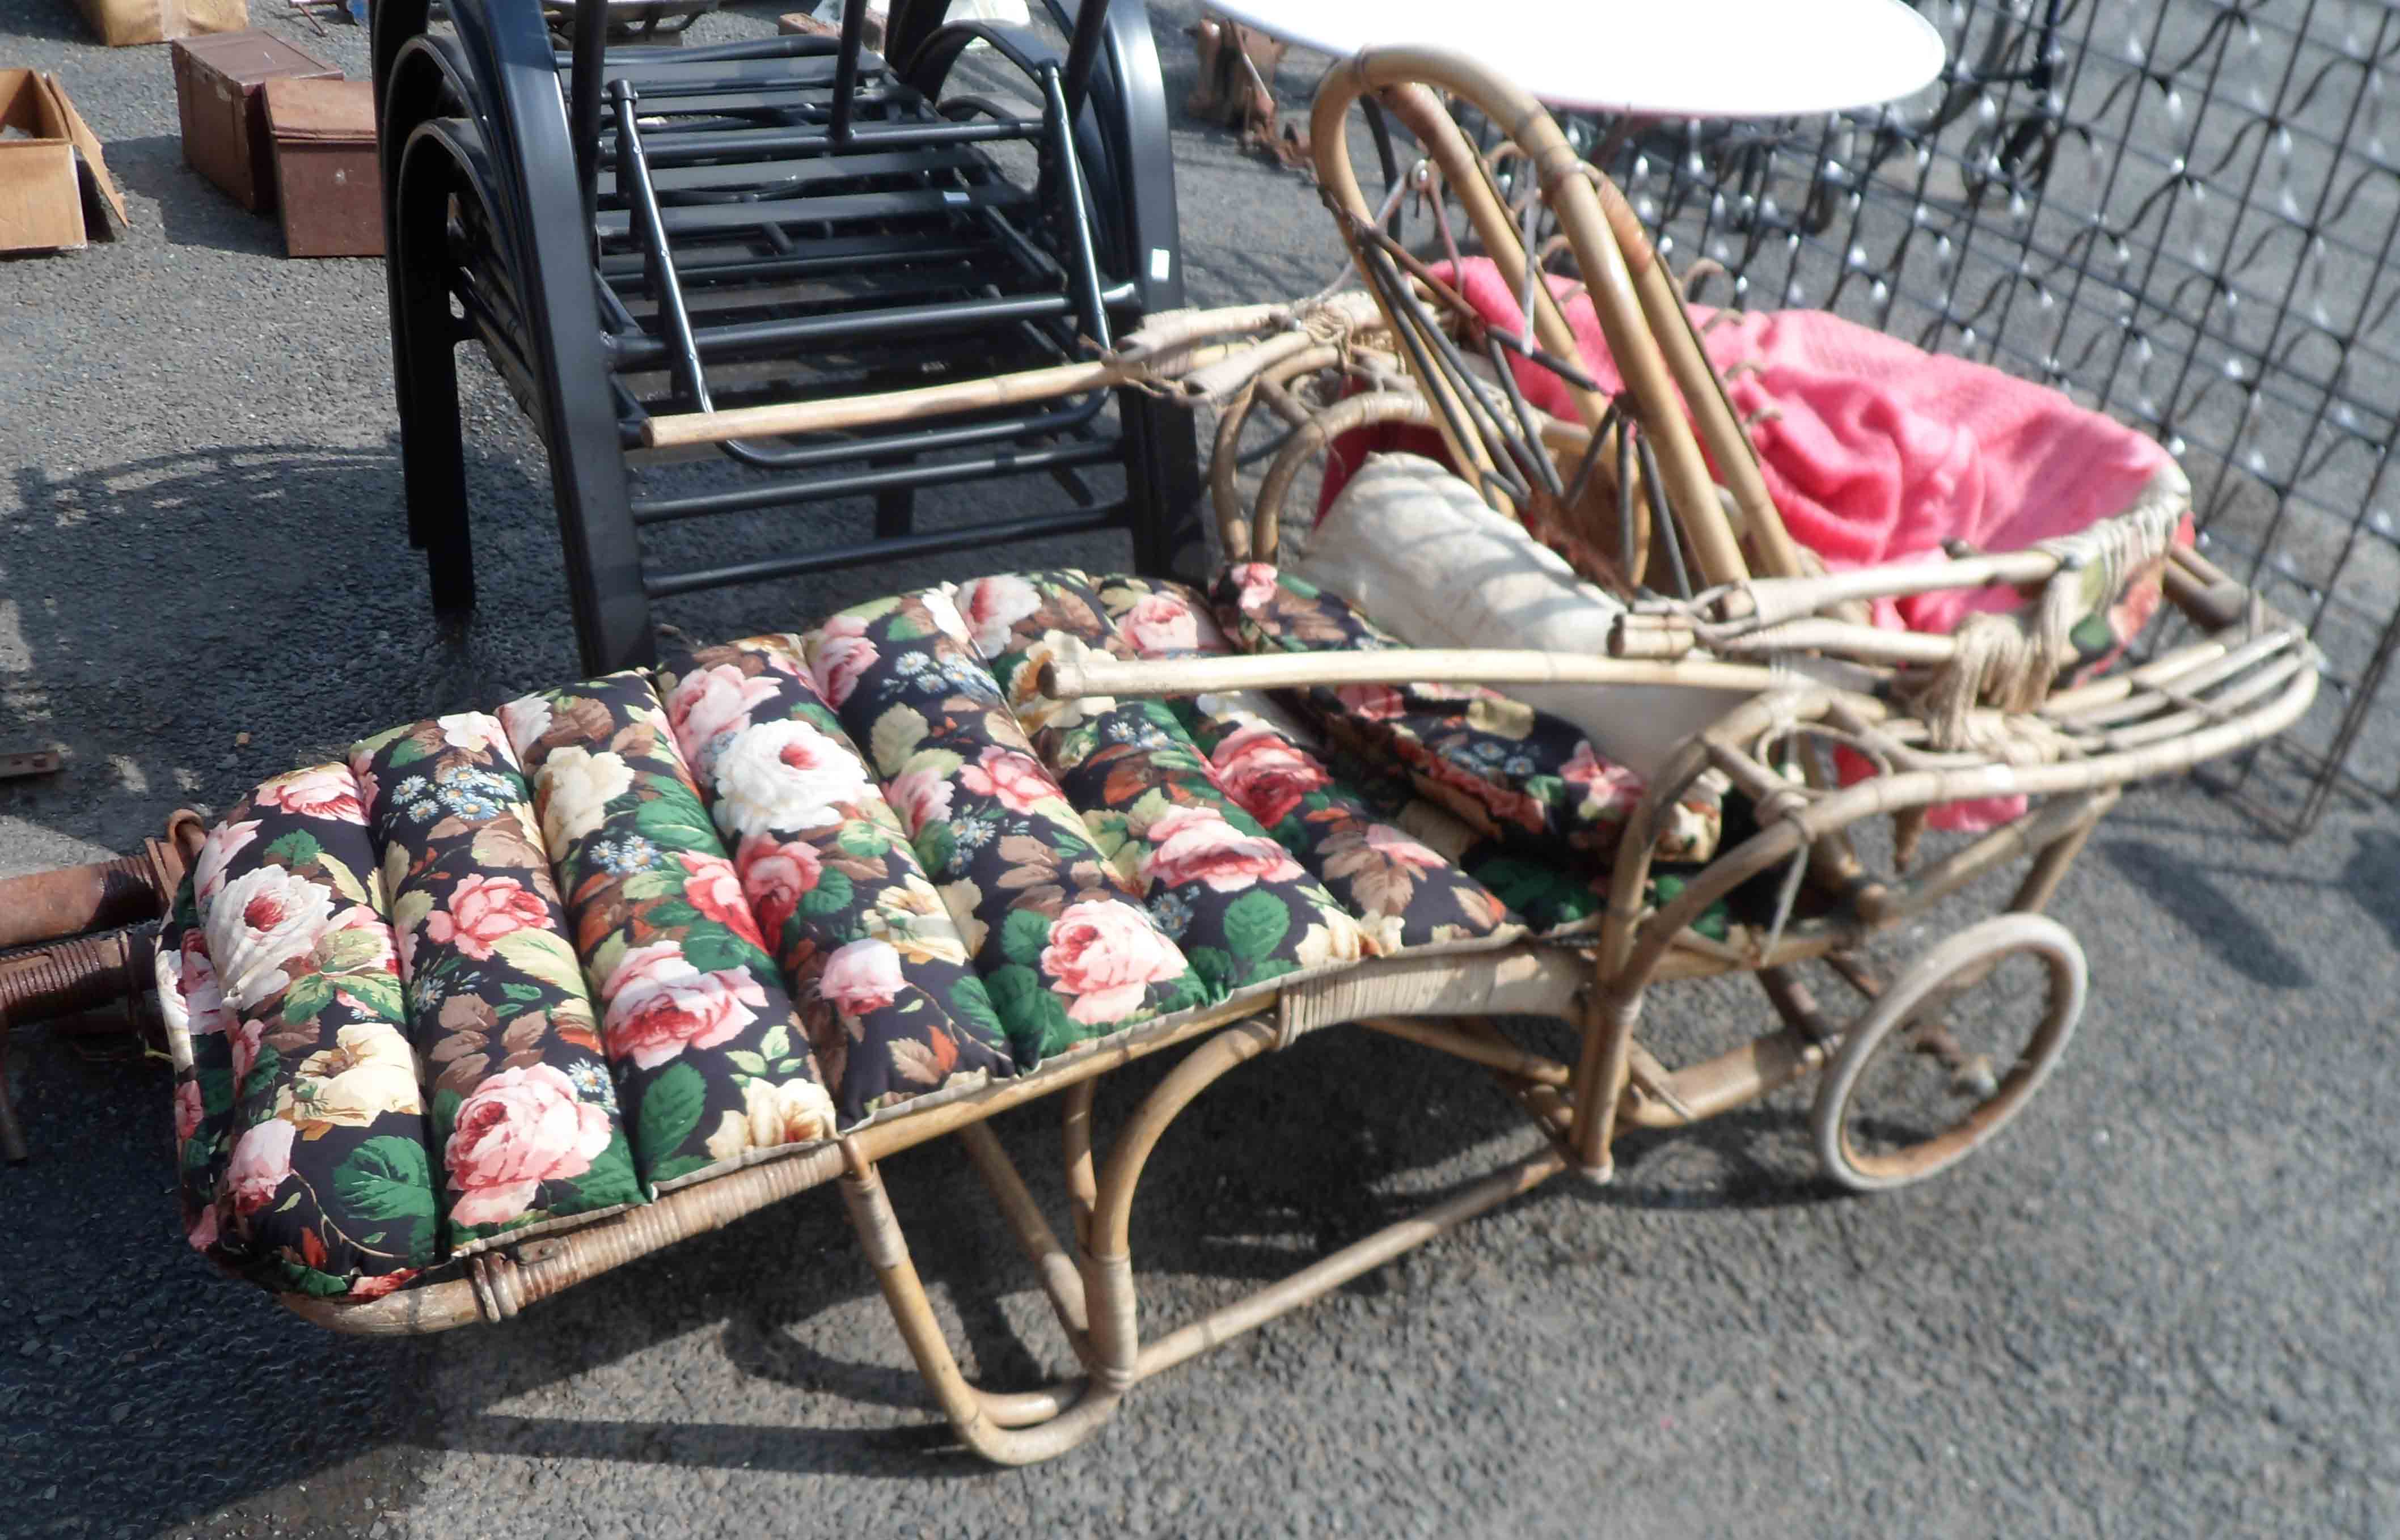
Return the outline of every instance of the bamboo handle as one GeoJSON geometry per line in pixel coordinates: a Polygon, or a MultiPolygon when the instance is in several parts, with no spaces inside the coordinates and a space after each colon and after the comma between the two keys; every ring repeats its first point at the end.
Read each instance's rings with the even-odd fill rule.
{"type": "Polygon", "coordinates": [[[1043,695],[1063,700],[1092,696],[1168,696],[1357,683],[1442,683],[1507,685],[1677,686],[1749,693],[1766,690],[1781,682],[1769,667],[1700,661],[1657,662],[1525,650],[1435,648],[1125,661],[1071,643],[1043,667],[1038,680],[1043,695]]]}
{"type": "Polygon", "coordinates": [[[2248,613],[2251,592],[2236,580],[2219,573],[2216,581],[2205,579],[2199,571],[2171,560],[2162,573],[2163,585],[2170,600],[2190,619],[2211,631],[2220,631],[2239,624],[2248,613]]]}
{"type": "Polygon", "coordinates": [[[829,432],[1015,405],[1186,374],[1218,384],[1216,370],[1237,385],[1246,362],[1229,358],[1256,348],[1255,340],[1202,350],[1204,342],[1313,327],[1346,334],[1372,321],[1377,314],[1367,295],[1343,294],[1304,310],[1289,305],[1245,305],[1212,310],[1180,310],[1153,317],[1106,358],[977,379],[853,397],[649,417],[642,427],[643,444],[653,449],[692,446],[752,438],[829,432]]]}
{"type": "Polygon", "coordinates": [[[860,396],[650,417],[642,425],[643,445],[655,449],[708,444],[736,440],[830,432],[1025,403],[1128,384],[1144,371],[1118,360],[1101,360],[982,379],[860,396]]]}
{"type": "Polygon", "coordinates": [[[1847,601],[1901,597],[1947,590],[2005,585],[2023,587],[2046,581],[2058,571],[2059,560],[2053,553],[2037,551],[1875,566],[1822,576],[1758,579],[1725,589],[1705,606],[1710,619],[1725,623],[1755,620],[1769,624],[1823,611],[1847,601]]]}

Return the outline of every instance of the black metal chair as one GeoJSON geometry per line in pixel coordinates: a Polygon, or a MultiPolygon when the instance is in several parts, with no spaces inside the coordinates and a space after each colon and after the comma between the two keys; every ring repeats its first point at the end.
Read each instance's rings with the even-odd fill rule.
{"type": "Polygon", "coordinates": [[[894,0],[881,56],[864,48],[865,5],[850,6],[843,33],[688,48],[607,47],[609,7],[583,4],[562,50],[536,0],[448,0],[446,32],[429,27],[429,0],[382,0],[373,23],[395,358],[411,539],[427,552],[437,610],[462,611],[474,603],[455,347],[480,341],[539,431],[549,453],[574,620],[586,666],[598,671],[650,661],[651,600],[704,589],[1067,533],[1126,527],[1139,570],[1164,573],[1195,511],[1198,470],[1188,415],[1127,389],[1012,406],[975,405],[816,432],[759,432],[737,415],[759,404],[840,400],[1080,361],[1150,314],[1184,303],[1166,102],[1143,0],[1043,0],[1059,34],[945,20],[949,0],[894,0]],[[872,496],[872,538],[760,559],[663,572],[644,559],[642,528],[668,521],[872,496]],[[920,488],[1034,473],[1057,477],[1069,507],[961,527],[915,528],[913,497],[920,488]],[[630,462],[670,442],[703,445],[765,475],[695,491],[636,486],[630,462]],[[955,66],[979,40],[1010,89],[973,90],[955,66]],[[1120,466],[1124,494],[1111,497],[1077,471],[1120,466]]]}

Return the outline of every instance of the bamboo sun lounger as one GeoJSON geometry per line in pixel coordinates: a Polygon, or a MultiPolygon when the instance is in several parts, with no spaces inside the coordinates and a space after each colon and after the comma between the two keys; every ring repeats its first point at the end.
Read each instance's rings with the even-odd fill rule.
{"type": "MultiPolygon", "coordinates": [[[[181,887],[157,949],[193,1245],[339,1331],[404,1334],[500,1320],[642,1255],[817,1186],[837,1186],[916,1364],[963,1443],[1000,1463],[1043,1461],[1089,1438],[1133,1385],[1565,1173],[1606,1182],[1619,1131],[1684,1127],[1816,1074],[1816,1147],[1834,1180],[1861,1191],[1919,1179],[1964,1157],[2014,1116],[2057,1062],[2085,1001],[2084,954],[2043,907],[2123,785],[2260,743],[2307,710],[2317,671],[2304,636],[2172,538],[2181,510],[2148,507],[2036,549],[1827,574],[1790,539],[1672,287],[1624,209],[1529,98],[1454,57],[1386,49],[1336,67],[1317,99],[1311,143],[1365,291],[1303,304],[1156,316],[1098,358],[976,385],[1011,403],[1118,385],[1225,406],[1212,477],[1227,565],[1207,593],[1161,579],[1033,570],[854,606],[802,633],[757,637],[361,739],[346,759],[267,781],[209,831],[184,817],[164,843],[181,887]],[[1388,1033],[1489,1072],[1529,1115],[1541,1146],[1431,1206],[1200,1320],[1166,1327],[1140,1315],[1128,1218],[1147,1161],[1181,1111],[1240,1067],[1329,1028],[1388,1033]],[[1469,483],[1630,599],[1604,654],[1399,647],[1369,617],[1277,567],[1282,504],[1308,461],[1344,430],[1384,420],[1429,427],[1469,483]],[[1597,306],[1626,390],[1597,389],[1547,283],[1532,283],[1534,334],[1495,338],[1386,239],[1347,165],[1343,117],[1369,91],[1425,145],[1502,272],[1529,270],[1518,222],[1430,89],[1438,86],[1508,127],[1597,306]],[[1003,1392],[969,1383],[935,1320],[877,1167],[888,1155],[955,1134],[1031,1263],[1080,1365],[1059,1384],[1003,1392]],[[1712,690],[1726,708],[1643,777],[1603,763],[1567,724],[1502,697],[1522,687],[1712,690]],[[1716,1057],[1672,1067],[1639,1036],[1652,986],[1745,972],[1758,977],[1780,1027],[1716,1057]],[[2138,665],[2088,677],[2077,626],[2161,588],[2201,634],[2138,665]],[[1917,637],[1863,623],[1868,600],[1998,584],[2025,596],[2008,631],[1917,637]],[[1001,1111],[1056,1097],[1072,1223],[1056,1233],[987,1124],[1001,1111]],[[1877,978],[1858,949],[1965,890],[1991,891],[1996,911],[1877,978]],[[1106,1072],[1167,1049],[1187,1050],[1100,1150],[1092,1111],[1106,1072]],[[2025,812],[1916,865],[1926,812],[1943,803],[2018,796],[2025,812]],[[1536,356],[1570,385],[1579,421],[1543,417],[1472,354],[1536,356]],[[1238,491],[1242,427],[1263,406],[1289,430],[1255,500],[1238,491]],[[1968,992],[2006,979],[2024,1036],[1988,1048],[1968,992]],[[1570,1025],[1572,1063],[1526,1048],[1505,1026],[1529,1016],[1570,1025]],[[1800,982],[1820,962],[1858,989],[1848,1012],[1800,982]],[[1698,591],[1659,598],[1636,585],[1673,558],[1698,591]],[[1889,863],[1849,838],[1889,819],[1889,863]]],[[[907,418],[935,388],[759,409],[737,425],[746,438],[907,418]]]]}

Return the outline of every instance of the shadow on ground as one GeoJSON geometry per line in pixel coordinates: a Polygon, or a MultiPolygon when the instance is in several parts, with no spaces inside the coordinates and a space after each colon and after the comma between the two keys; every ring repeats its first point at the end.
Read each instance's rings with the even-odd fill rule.
{"type": "Polygon", "coordinates": [[[206,248],[246,256],[283,258],[283,245],[279,223],[273,214],[253,215],[186,164],[180,134],[117,138],[104,146],[109,171],[123,190],[155,201],[163,235],[170,245],[206,248]]]}
{"type": "MultiPolygon", "coordinates": [[[[430,1340],[349,1339],[304,1325],[244,1285],[213,1276],[174,1234],[167,1072],[128,1047],[93,1056],[39,1029],[20,1035],[14,1062],[35,1162],[0,1175],[0,1196],[19,1220],[0,1244],[0,1279],[64,1276],[71,1306],[25,1314],[0,1289],[15,1334],[1,1342],[0,1495],[31,1527],[110,1533],[134,1516],[169,1526],[230,1509],[227,1520],[334,1521],[402,1502],[426,1451],[466,1450],[566,1459],[956,1480],[989,1469],[954,1447],[912,1371],[854,1356],[825,1318],[877,1291],[833,1193],[817,1191],[627,1266],[500,1328],[470,1327],[430,1340]],[[525,1415],[494,1408],[694,1332],[712,1335],[765,1404],[783,1390],[825,1395],[896,1417],[901,1425],[868,1428],[525,1415]],[[211,1409],[236,1400],[267,1423],[266,1438],[227,1449],[211,1409]],[[147,1202],[90,1206],[79,1193],[146,1193],[147,1202]]],[[[1158,1149],[1136,1212],[1135,1250],[1144,1274],[1196,1276],[1227,1300],[1449,1194],[1415,1176],[1469,1151],[1494,1165],[1532,1147],[1512,1103],[1424,1050],[1362,1032],[1322,1035],[1239,1073],[1192,1108],[1158,1149]],[[1408,1132],[1402,1154],[1379,1130],[1408,1132]]],[[[1002,1305],[1038,1297],[1033,1279],[961,1153],[945,1141],[893,1159],[883,1167],[930,1293],[953,1310],[953,1343],[978,1380],[1026,1388],[1063,1374],[1071,1360],[1056,1329],[1002,1305]]],[[[1051,1213],[1064,1215],[1047,1106],[1002,1119],[1002,1138],[1051,1213]]],[[[1102,1133],[1166,1072],[1146,1060],[1112,1076],[1101,1098],[1102,1133]]],[[[1389,1273],[1370,1273],[1347,1291],[1373,1297],[1392,1287],[1389,1273]]],[[[1520,1202],[1581,1202],[1561,1184],[1520,1202]]],[[[1811,1190],[1784,1187],[1782,1201],[1811,1200],[1811,1190]]]]}

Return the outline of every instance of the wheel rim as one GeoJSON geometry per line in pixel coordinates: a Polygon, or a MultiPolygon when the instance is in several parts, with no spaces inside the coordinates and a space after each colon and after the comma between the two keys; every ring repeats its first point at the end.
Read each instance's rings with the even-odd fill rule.
{"type": "Polygon", "coordinates": [[[1836,1179],[1859,1190],[1886,1189],[1922,1179],[1952,1165],[1993,1137],[2023,1109],[2052,1070],[2080,1014],[2087,975],[2082,951],[2066,929],[2039,916],[2009,915],[1970,929],[1930,954],[1891,986],[1847,1036],[1820,1101],[1817,1122],[1820,1154],[1836,1179]]]}

